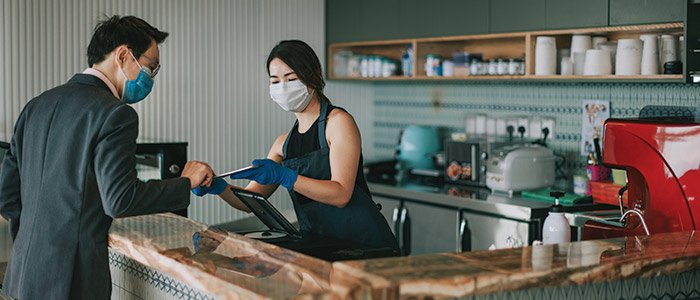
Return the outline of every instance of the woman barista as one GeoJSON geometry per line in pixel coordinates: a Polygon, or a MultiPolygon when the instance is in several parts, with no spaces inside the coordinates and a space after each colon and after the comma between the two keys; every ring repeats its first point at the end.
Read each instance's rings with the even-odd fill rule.
{"type": "MultiPolygon", "coordinates": [[[[286,111],[294,113],[297,119],[290,132],[281,134],[274,142],[266,159],[253,160],[252,164],[255,168],[232,175],[231,179],[248,179],[252,180],[245,189],[269,197],[280,185],[288,189],[302,231],[353,241],[371,247],[387,247],[399,250],[396,241],[387,223],[371,198],[362,170],[362,160],[360,134],[352,116],[341,108],[333,106],[323,92],[325,84],[319,60],[310,46],[298,39],[279,42],[268,55],[267,64],[270,81],[270,97],[286,111]]],[[[248,210],[227,187],[224,179],[213,182],[211,188],[200,187],[193,191],[197,196],[206,193],[217,194],[232,206],[244,210],[248,210]]]]}

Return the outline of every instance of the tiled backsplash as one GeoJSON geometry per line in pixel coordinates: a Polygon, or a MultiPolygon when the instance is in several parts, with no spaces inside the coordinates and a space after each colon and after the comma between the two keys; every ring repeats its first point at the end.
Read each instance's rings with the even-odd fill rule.
{"type": "Polygon", "coordinates": [[[582,118],[582,100],[610,100],[611,117],[617,118],[637,116],[641,108],[650,104],[661,105],[700,106],[700,85],[678,84],[643,84],[561,83],[535,83],[531,82],[509,83],[488,82],[482,83],[438,83],[430,82],[388,83],[380,82],[372,84],[373,96],[373,154],[376,159],[392,156],[401,129],[410,124],[421,124],[445,127],[449,131],[464,130],[464,114],[482,113],[497,117],[524,116],[550,117],[555,119],[554,138],[549,145],[558,153],[567,157],[569,167],[583,162],[583,157],[579,155],[582,118]]]}

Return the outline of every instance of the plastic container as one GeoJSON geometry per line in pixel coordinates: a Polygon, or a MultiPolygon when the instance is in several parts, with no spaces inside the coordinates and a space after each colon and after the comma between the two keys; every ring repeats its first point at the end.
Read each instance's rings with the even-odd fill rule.
{"type": "MultiPolygon", "coordinates": [[[[618,191],[624,186],[615,184],[610,181],[590,181],[591,195],[593,199],[593,203],[598,204],[605,204],[617,206],[619,205],[618,200],[618,191]]],[[[623,205],[626,205],[627,201],[627,192],[623,196],[623,205]]]]}
{"type": "Polygon", "coordinates": [[[442,76],[442,58],[440,55],[434,54],[427,54],[425,57],[425,70],[426,76],[431,77],[438,76],[442,76]]]}
{"type": "Polygon", "coordinates": [[[543,236],[542,244],[554,244],[571,242],[571,235],[569,222],[564,215],[564,210],[563,206],[559,204],[559,198],[565,195],[563,192],[551,192],[549,195],[555,197],[555,204],[550,207],[549,213],[543,224],[542,236],[543,236]]]}
{"type": "Polygon", "coordinates": [[[413,67],[412,63],[413,59],[413,53],[412,44],[408,44],[407,46],[407,50],[403,51],[401,60],[402,64],[402,72],[403,76],[407,76],[409,77],[413,76],[413,67]]]}
{"type": "Polygon", "coordinates": [[[609,181],[611,178],[611,170],[608,168],[602,165],[587,165],[586,168],[587,174],[591,182],[598,181],[609,181]]]}

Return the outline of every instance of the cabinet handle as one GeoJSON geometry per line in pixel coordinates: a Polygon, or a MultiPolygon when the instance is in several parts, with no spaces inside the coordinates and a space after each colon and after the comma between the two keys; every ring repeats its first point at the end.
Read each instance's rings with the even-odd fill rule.
{"type": "Polygon", "coordinates": [[[409,211],[406,207],[401,207],[400,221],[399,219],[400,235],[399,233],[401,243],[400,244],[402,255],[406,256],[410,254],[411,250],[411,227],[409,211]]]}
{"type": "Polygon", "coordinates": [[[462,218],[462,219],[460,223],[459,235],[460,233],[459,250],[461,252],[466,252],[471,251],[471,230],[469,229],[468,222],[466,219],[462,218]]]}
{"type": "Polygon", "coordinates": [[[400,231],[399,224],[399,216],[400,212],[399,211],[399,207],[397,206],[398,207],[394,207],[392,215],[392,226],[394,230],[395,238],[397,240],[397,244],[401,247],[400,231]]]}
{"type": "Polygon", "coordinates": [[[479,171],[477,161],[478,163],[477,153],[477,149],[476,145],[471,145],[471,181],[474,182],[478,182],[479,180],[479,171]]]}

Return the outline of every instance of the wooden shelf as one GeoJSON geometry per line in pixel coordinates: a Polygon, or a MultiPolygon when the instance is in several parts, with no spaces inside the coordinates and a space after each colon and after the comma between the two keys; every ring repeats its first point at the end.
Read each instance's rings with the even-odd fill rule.
{"type": "Polygon", "coordinates": [[[529,75],[525,77],[528,79],[534,79],[549,80],[553,79],[562,80],[681,80],[684,78],[682,74],[667,74],[665,75],[529,75]]]}
{"type": "Polygon", "coordinates": [[[402,76],[380,77],[369,78],[359,77],[331,77],[330,80],[357,81],[481,81],[504,80],[545,81],[573,81],[596,82],[633,82],[637,81],[654,82],[673,82],[680,83],[684,81],[684,76],[680,74],[674,74],[670,75],[605,75],[599,76],[577,75],[494,75],[472,76],[462,76],[438,77],[418,76],[410,77],[402,76]]]}
{"type": "Polygon", "coordinates": [[[512,80],[606,82],[684,82],[684,75],[633,75],[629,76],[615,75],[596,76],[562,75],[534,76],[534,42],[537,36],[555,36],[558,48],[565,48],[570,47],[571,34],[585,34],[605,36],[610,40],[616,40],[624,38],[638,38],[640,34],[650,33],[684,35],[684,22],[671,23],[572,29],[489,34],[391,40],[329,44],[328,67],[329,80],[388,81],[451,81],[460,80],[469,81],[512,80]],[[463,76],[439,77],[429,77],[425,75],[425,54],[436,54],[445,57],[451,57],[452,53],[458,51],[477,53],[481,53],[484,60],[496,58],[525,58],[525,75],[463,76]],[[335,69],[333,62],[335,54],[341,51],[346,51],[361,55],[377,55],[389,58],[400,63],[402,53],[411,45],[414,51],[413,70],[414,76],[373,77],[369,78],[357,77],[334,77],[335,69]]]}

